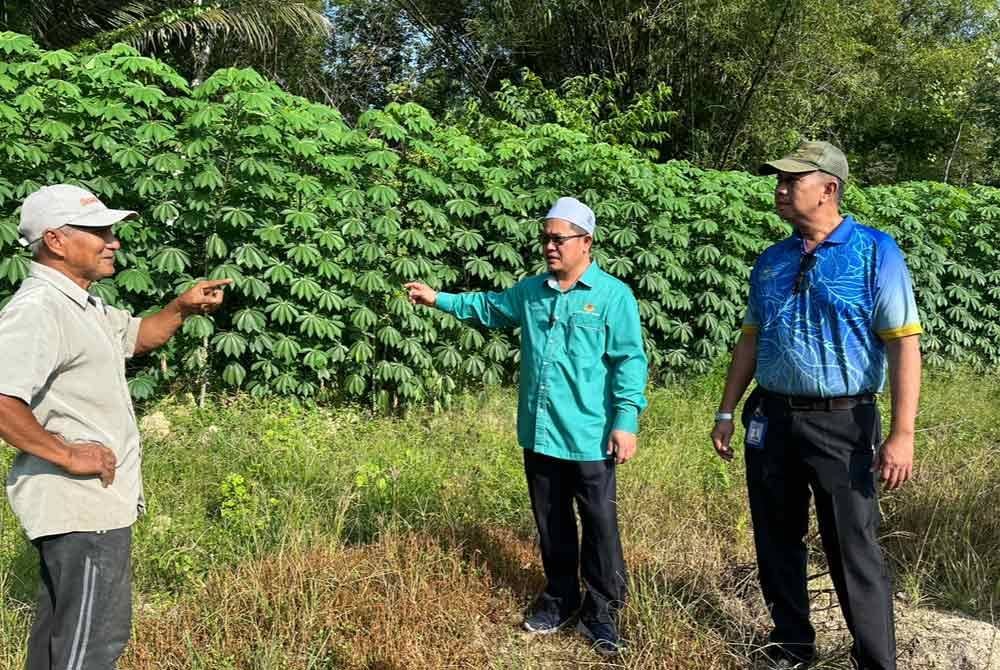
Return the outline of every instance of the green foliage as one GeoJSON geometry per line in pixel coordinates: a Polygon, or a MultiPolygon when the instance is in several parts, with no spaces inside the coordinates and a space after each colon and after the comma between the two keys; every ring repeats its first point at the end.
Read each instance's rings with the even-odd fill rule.
{"type": "MultiPolygon", "coordinates": [[[[627,97],[623,78],[613,79],[597,75],[571,77],[564,80],[558,90],[547,88],[537,76],[525,69],[516,85],[509,80],[502,81],[494,100],[500,112],[492,114],[521,127],[551,123],[555,123],[568,129],[584,133],[595,141],[627,145],[641,149],[654,160],[659,157],[659,148],[670,138],[666,129],[678,119],[678,113],[667,108],[672,89],[662,83],[655,84],[648,92],[637,95],[624,106],[620,101],[627,97]]],[[[471,123],[491,123],[493,118],[478,113],[479,105],[472,103],[471,123]]]]}
{"type": "Polygon", "coordinates": [[[527,67],[549,88],[597,74],[619,84],[612,94],[622,105],[640,92],[670,87],[677,119],[659,148],[664,156],[687,159],[702,167],[750,169],[790,149],[800,138],[833,139],[850,154],[854,173],[870,184],[919,179],[1000,184],[1000,137],[997,132],[1000,56],[1000,14],[996,0],[866,0],[841,4],[817,0],[692,0],[666,4],[657,0],[511,0],[409,0],[405,3],[346,0],[334,4],[363,10],[368,22],[337,41],[351,44],[350,90],[336,93],[333,99],[353,104],[356,87],[368,93],[378,86],[382,96],[362,96],[370,104],[383,104],[404,94],[435,109],[449,108],[462,95],[482,99],[527,67]],[[371,67],[372,55],[387,51],[387,36],[395,57],[382,68],[371,67]],[[421,29],[399,36],[400,16],[421,29]]]}
{"type": "MultiPolygon", "coordinates": [[[[148,398],[163,381],[213,379],[257,396],[333,394],[361,398],[382,409],[418,401],[447,402],[458,389],[511,380],[518,360],[515,333],[484,333],[441,312],[409,305],[401,284],[419,279],[448,290],[496,290],[544,268],[535,240],[540,216],[559,195],[572,194],[593,205],[600,223],[594,255],[601,265],[630,284],[637,295],[654,374],[704,372],[729,351],[743,313],[749,266],[763,247],[789,232],[773,212],[772,181],[737,172],[703,171],[683,162],[653,163],[634,147],[601,141],[611,130],[583,113],[548,102],[557,119],[463,119],[462,125],[440,124],[415,103],[367,111],[353,128],[334,109],[285,94],[251,70],[222,69],[193,89],[170,68],[123,45],[87,58],[41,51],[20,35],[1,33],[0,50],[8,54],[0,69],[0,204],[0,300],[6,298],[27,272],[27,257],[16,246],[16,205],[42,183],[80,182],[114,205],[142,211],[143,218],[120,225],[119,273],[94,287],[108,300],[138,313],[165,302],[200,277],[230,277],[235,283],[222,312],[193,318],[154,361],[134,363],[132,391],[148,398]]],[[[994,240],[1000,220],[1000,190],[979,187],[966,191],[936,183],[849,190],[846,207],[863,221],[893,233],[909,256],[927,333],[924,346],[930,363],[988,365],[1000,363],[1000,272],[994,240]]],[[[641,113],[624,126],[640,133],[655,118],[641,113]]],[[[528,110],[523,98],[510,112],[528,110]]]]}

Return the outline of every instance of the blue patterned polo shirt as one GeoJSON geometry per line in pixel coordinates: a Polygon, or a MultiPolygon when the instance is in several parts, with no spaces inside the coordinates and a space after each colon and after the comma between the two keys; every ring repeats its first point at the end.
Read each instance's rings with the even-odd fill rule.
{"type": "Polygon", "coordinates": [[[799,233],[769,247],[758,259],[751,274],[749,302],[742,330],[757,336],[757,363],[755,377],[760,386],[776,393],[813,397],[833,397],[881,391],[885,381],[885,341],[922,332],[908,268],[897,244],[889,235],[858,223],[847,215],[836,229],[814,249],[815,259],[808,259],[799,233]]]}

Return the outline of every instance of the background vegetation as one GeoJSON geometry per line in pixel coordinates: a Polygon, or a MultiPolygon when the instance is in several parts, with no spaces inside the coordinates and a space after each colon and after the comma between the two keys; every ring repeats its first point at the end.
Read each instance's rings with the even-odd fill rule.
{"type": "MultiPolygon", "coordinates": [[[[622,668],[743,668],[768,627],[757,592],[741,471],[719,463],[708,450],[706,412],[718,400],[720,366],[741,318],[748,267],[760,249],[789,231],[772,212],[772,182],[739,171],[786,151],[802,137],[830,139],[848,150],[854,174],[845,209],[898,238],[914,274],[931,372],[918,421],[918,480],[885,500],[884,538],[906,600],[994,620],[1000,580],[1000,528],[985,511],[1000,505],[996,468],[1000,293],[998,155],[998,9],[988,0],[870,0],[832,5],[812,0],[615,0],[337,1],[209,0],[0,1],[0,132],[0,302],[27,272],[27,256],[15,246],[17,203],[45,182],[75,181],[144,216],[121,227],[120,273],[94,290],[137,312],[159,305],[199,276],[230,277],[237,283],[222,313],[192,319],[167,349],[129,370],[143,419],[150,514],[136,528],[137,635],[125,668],[287,668],[576,667],[596,661],[572,636],[530,641],[515,633],[520,611],[542,584],[513,427],[512,379],[518,334],[487,333],[408,304],[399,285],[411,277],[459,290],[505,287],[540,268],[533,240],[541,214],[556,196],[571,192],[594,205],[600,221],[597,260],[633,286],[639,300],[657,386],[644,422],[641,454],[622,474],[622,516],[633,594],[624,619],[633,647],[622,668]],[[349,400],[317,407],[310,398],[349,400]]],[[[4,505],[0,516],[0,670],[21,667],[35,580],[34,555],[4,505]]],[[[824,668],[844,667],[846,648],[839,638],[825,644],[824,668]]]]}
{"type": "MultiPolygon", "coordinates": [[[[772,211],[773,181],[742,173],[703,170],[683,161],[655,162],[649,156],[666,112],[656,91],[638,96],[606,117],[591,103],[615,104],[600,78],[577,78],[557,94],[533,80],[525,86],[504,85],[491,100],[497,111],[488,115],[474,104],[445,124],[414,103],[392,103],[349,124],[335,109],[287,94],[251,70],[221,69],[194,88],[167,65],[121,44],[93,56],[39,49],[26,37],[6,32],[0,35],[0,156],[0,300],[11,293],[27,272],[28,256],[15,245],[18,201],[44,183],[81,182],[115,205],[143,212],[141,220],[120,225],[119,273],[94,287],[102,296],[137,313],[162,304],[197,277],[231,277],[237,284],[222,313],[188,319],[182,335],[132,372],[135,397],[148,398],[161,381],[176,380],[204,391],[211,380],[261,396],[272,394],[360,398],[383,409],[412,401],[448,402],[456,391],[511,379],[517,360],[516,334],[481,331],[435,310],[410,306],[400,285],[415,278],[455,290],[504,288],[544,268],[535,240],[541,214],[561,194],[572,193],[593,205],[600,223],[595,259],[632,286],[638,298],[655,379],[704,371],[728,352],[744,310],[746,277],[757,253],[790,230],[772,211]]],[[[1000,251],[993,242],[1000,225],[1000,190],[980,185],[965,189],[930,181],[849,190],[845,209],[895,236],[909,256],[926,335],[923,341],[928,363],[988,367],[1000,363],[1000,251]]]]}
{"type": "Polygon", "coordinates": [[[854,174],[867,184],[929,178],[954,183],[998,183],[999,10],[993,0],[859,0],[833,4],[819,0],[321,0],[282,2],[267,0],[0,0],[0,27],[33,35],[41,46],[84,51],[122,41],[166,60],[194,84],[222,66],[254,67],[292,92],[338,107],[349,119],[392,102],[418,102],[439,117],[471,100],[487,105],[504,80],[523,81],[523,69],[532,70],[547,88],[557,88],[568,78],[597,74],[607,79],[617,104],[664,86],[677,114],[661,127],[669,133],[656,143],[662,158],[688,160],[702,168],[749,169],[807,137],[833,140],[850,153],[854,174]]]}

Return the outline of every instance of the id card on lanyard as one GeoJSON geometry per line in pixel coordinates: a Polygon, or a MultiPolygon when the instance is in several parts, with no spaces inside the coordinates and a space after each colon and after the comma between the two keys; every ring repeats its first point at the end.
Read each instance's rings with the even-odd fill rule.
{"type": "Polygon", "coordinates": [[[758,407],[747,426],[745,440],[746,447],[754,449],[763,449],[765,443],[768,419],[763,414],[758,407]]]}

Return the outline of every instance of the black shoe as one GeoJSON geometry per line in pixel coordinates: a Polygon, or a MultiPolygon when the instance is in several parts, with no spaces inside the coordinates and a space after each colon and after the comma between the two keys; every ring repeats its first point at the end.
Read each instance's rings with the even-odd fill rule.
{"type": "Polygon", "coordinates": [[[763,670],[806,670],[813,665],[813,660],[812,656],[806,658],[793,654],[788,653],[774,645],[766,649],[763,654],[763,662],[757,667],[763,670]]]}
{"type": "Polygon", "coordinates": [[[549,597],[542,595],[535,604],[533,609],[525,618],[522,624],[523,630],[533,634],[550,634],[555,633],[567,626],[573,619],[576,611],[565,612],[560,610],[557,604],[549,597]]]}
{"type": "Polygon", "coordinates": [[[805,661],[799,661],[783,658],[774,661],[770,661],[767,670],[806,670],[812,663],[805,661]]]}
{"type": "Polygon", "coordinates": [[[607,657],[616,656],[626,651],[626,643],[619,635],[615,624],[605,623],[594,620],[588,620],[580,619],[576,630],[591,642],[592,649],[601,655],[607,657]]]}

